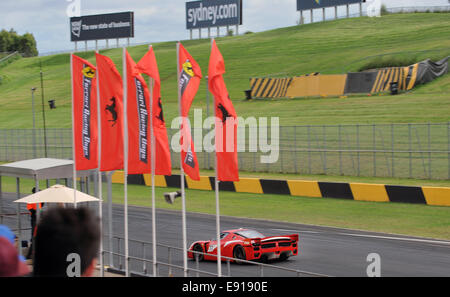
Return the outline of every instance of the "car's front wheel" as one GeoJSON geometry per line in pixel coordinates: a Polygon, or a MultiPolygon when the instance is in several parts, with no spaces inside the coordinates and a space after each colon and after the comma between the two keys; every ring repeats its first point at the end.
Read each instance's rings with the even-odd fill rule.
{"type": "Polygon", "coordinates": [[[203,261],[204,257],[203,252],[204,252],[202,246],[199,244],[195,244],[193,248],[193,251],[197,253],[194,253],[194,257],[192,258],[196,261],[200,261],[199,262],[203,261]]]}

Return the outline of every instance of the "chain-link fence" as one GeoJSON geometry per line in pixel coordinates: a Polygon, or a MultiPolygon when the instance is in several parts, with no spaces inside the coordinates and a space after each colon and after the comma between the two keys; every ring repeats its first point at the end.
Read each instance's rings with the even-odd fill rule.
{"type": "MultiPolygon", "coordinates": [[[[267,132],[267,141],[261,142],[259,135],[264,128],[258,127],[258,137],[250,140],[250,129],[245,129],[238,141],[243,150],[239,152],[239,167],[241,171],[301,174],[313,174],[426,179],[450,179],[450,122],[448,123],[401,124],[363,124],[341,125],[311,125],[280,127],[278,137],[273,137],[270,128],[267,132]],[[262,163],[261,156],[278,156],[275,163],[262,163]],[[255,152],[252,148],[258,148],[255,152]]],[[[0,129],[0,161],[9,162],[47,156],[53,158],[72,159],[72,138],[70,129],[47,129],[47,148],[44,141],[44,131],[40,129],[0,129]]],[[[214,153],[205,152],[201,145],[204,138],[195,137],[197,130],[193,134],[197,150],[198,161],[201,169],[214,169],[214,153]]],[[[177,130],[168,128],[169,142],[176,143],[177,130]]],[[[174,168],[179,168],[179,154],[172,151],[172,163],[174,168]]],[[[200,136],[206,136],[210,131],[204,129],[200,136]]]]}

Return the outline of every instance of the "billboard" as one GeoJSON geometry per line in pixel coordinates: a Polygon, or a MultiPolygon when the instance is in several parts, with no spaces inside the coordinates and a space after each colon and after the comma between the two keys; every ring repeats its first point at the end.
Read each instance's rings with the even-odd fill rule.
{"type": "Polygon", "coordinates": [[[297,0],[297,10],[299,11],[303,10],[307,10],[319,8],[331,7],[357,3],[366,2],[363,0],[297,0]]]}
{"type": "Polygon", "coordinates": [[[71,42],[77,41],[100,40],[108,39],[127,38],[134,37],[134,12],[123,12],[121,13],[115,13],[109,14],[74,17],[70,18],[71,42]]]}
{"type": "Polygon", "coordinates": [[[193,29],[234,25],[242,25],[242,0],[203,0],[201,1],[196,1],[186,2],[186,29],[193,29]]]}

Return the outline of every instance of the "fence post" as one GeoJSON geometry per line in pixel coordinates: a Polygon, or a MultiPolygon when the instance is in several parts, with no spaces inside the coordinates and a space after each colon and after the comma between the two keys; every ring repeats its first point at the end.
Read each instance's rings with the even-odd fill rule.
{"type": "Polygon", "coordinates": [[[327,149],[326,140],[326,127],[324,124],[323,129],[323,138],[324,142],[323,143],[324,159],[324,173],[326,176],[327,172],[327,154],[326,147],[327,149]]]}
{"type": "Polygon", "coordinates": [[[394,153],[395,149],[394,140],[395,142],[394,131],[394,124],[391,124],[391,140],[392,152],[391,159],[392,157],[391,164],[392,168],[391,172],[391,176],[394,177],[395,177],[395,167],[394,163],[395,161],[395,157],[394,153]]]}
{"type": "Polygon", "coordinates": [[[342,138],[341,133],[342,126],[343,125],[339,124],[338,129],[338,140],[339,158],[339,171],[340,175],[343,175],[342,166],[342,153],[341,136],[342,138]]]}
{"type": "Polygon", "coordinates": [[[311,138],[310,140],[311,132],[311,127],[309,124],[307,127],[307,133],[308,151],[308,173],[310,174],[312,173],[311,162],[311,138]]]}
{"type": "Polygon", "coordinates": [[[199,256],[201,255],[194,255],[194,256],[196,263],[196,277],[200,277],[199,270],[199,256]]]}
{"type": "Polygon", "coordinates": [[[428,131],[428,158],[429,162],[428,173],[428,177],[431,181],[432,177],[432,168],[431,151],[431,125],[428,121],[428,127],[427,125],[428,131]]]}
{"type": "Polygon", "coordinates": [[[5,144],[5,159],[6,161],[10,161],[9,157],[8,156],[8,146],[9,148],[7,141],[8,137],[7,136],[7,129],[4,134],[4,139],[3,143],[5,144]]]}
{"type": "Polygon", "coordinates": [[[297,157],[297,126],[294,126],[294,146],[293,150],[294,154],[294,163],[295,173],[298,174],[297,157]]]}
{"type": "Polygon", "coordinates": [[[424,176],[424,179],[427,175],[427,170],[425,162],[424,153],[424,149],[422,149],[421,141],[420,140],[419,133],[417,128],[415,128],[416,136],[419,150],[421,159],[422,160],[422,164],[424,172],[423,178],[424,176]]]}
{"type": "MultiPolygon", "coordinates": [[[[14,148],[14,146],[12,143],[12,160],[17,161],[15,160],[19,160],[20,159],[16,159],[16,151],[17,153],[18,154],[19,154],[18,149],[18,147],[14,148]]],[[[19,132],[15,130],[10,130],[10,136],[12,140],[13,138],[13,136],[17,133],[19,132]]]]}
{"type": "Polygon", "coordinates": [[[408,124],[408,128],[409,146],[409,178],[412,178],[412,130],[411,123],[408,124]]]}
{"type": "Polygon", "coordinates": [[[448,147],[448,178],[450,181],[450,122],[448,122],[447,125],[448,147]]]}
{"type": "Polygon", "coordinates": [[[169,269],[168,273],[168,276],[171,277],[172,275],[171,259],[171,249],[172,248],[168,247],[168,264],[169,264],[168,268],[169,266],[168,271],[169,269]]]}
{"type": "MultiPolygon", "coordinates": [[[[281,172],[283,173],[287,173],[284,170],[283,153],[284,151],[281,144],[283,140],[282,133],[284,127],[280,127],[279,130],[279,142],[278,140],[279,146],[279,154],[280,162],[281,172]]],[[[271,139],[271,143],[273,143],[273,139],[271,139]]],[[[272,132],[271,130],[271,134],[272,136],[272,132]]],[[[269,170],[268,171],[269,173],[269,170]]]]}
{"type": "Polygon", "coordinates": [[[147,267],[146,257],[145,244],[143,241],[142,243],[143,259],[144,259],[143,264],[143,273],[146,274],[147,274],[147,269],[146,265],[147,267]]]}
{"type": "Polygon", "coordinates": [[[360,127],[358,123],[356,126],[357,131],[356,135],[357,133],[357,176],[360,176],[360,127]]]}
{"type": "Polygon", "coordinates": [[[122,267],[122,256],[120,254],[121,249],[120,246],[120,238],[118,238],[118,247],[119,263],[119,268],[121,271],[122,267]]]}
{"type": "Polygon", "coordinates": [[[375,178],[377,173],[376,168],[376,128],[375,124],[372,125],[373,139],[373,175],[375,178]]]}
{"type": "Polygon", "coordinates": [[[252,154],[253,158],[253,171],[256,172],[256,153],[254,153],[252,154]]]}

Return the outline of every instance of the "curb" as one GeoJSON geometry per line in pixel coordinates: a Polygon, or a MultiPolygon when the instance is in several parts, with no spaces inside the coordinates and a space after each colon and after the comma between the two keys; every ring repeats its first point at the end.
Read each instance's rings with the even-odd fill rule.
{"type": "MultiPolygon", "coordinates": [[[[356,183],[325,182],[300,180],[280,180],[249,178],[241,178],[239,182],[220,182],[219,190],[240,193],[269,194],[286,195],[304,197],[345,199],[359,201],[382,202],[395,202],[415,204],[421,204],[437,206],[450,206],[450,188],[444,187],[422,187],[356,183]]],[[[185,185],[187,189],[214,191],[215,189],[214,177],[205,176],[201,176],[200,181],[194,181],[185,175],[185,185]]],[[[155,186],[159,187],[180,188],[181,183],[179,174],[170,176],[155,176],[155,186]]],[[[138,175],[128,175],[128,184],[151,186],[151,178],[150,174],[140,174],[138,175]]],[[[118,184],[123,184],[124,180],[124,175],[123,171],[116,171],[112,177],[112,182],[118,184]]]]}

